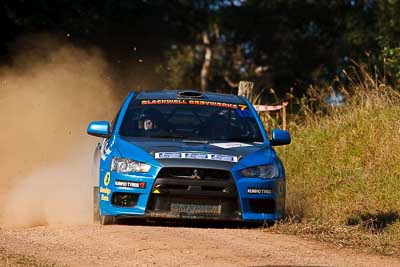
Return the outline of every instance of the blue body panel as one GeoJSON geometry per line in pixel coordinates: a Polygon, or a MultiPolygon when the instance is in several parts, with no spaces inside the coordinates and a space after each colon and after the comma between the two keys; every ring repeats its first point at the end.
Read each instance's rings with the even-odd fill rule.
{"type": "MultiPolygon", "coordinates": [[[[114,131],[109,139],[104,139],[101,150],[100,168],[99,175],[99,206],[101,215],[120,216],[146,216],[146,210],[153,188],[156,178],[159,172],[165,165],[168,160],[160,160],[155,158],[153,150],[145,150],[141,144],[149,145],[148,142],[140,140],[128,140],[118,135],[124,115],[132,99],[138,97],[132,92],[126,98],[120,109],[119,115],[115,122],[114,131]],[[122,157],[142,162],[151,165],[150,171],[146,173],[118,173],[110,169],[111,161],[113,157],[122,157]],[[137,204],[133,207],[122,207],[111,205],[112,194],[116,192],[124,193],[125,192],[139,194],[137,204]],[[139,183],[145,183],[145,188],[132,188],[116,186],[115,180],[139,183]]],[[[251,149],[246,147],[236,153],[242,153],[244,156],[240,158],[238,162],[232,162],[226,163],[224,168],[230,171],[236,186],[241,211],[240,215],[242,221],[274,221],[282,218],[284,215],[286,187],[285,183],[285,172],[281,161],[276,154],[269,141],[268,136],[258,115],[249,101],[242,97],[238,97],[234,98],[230,97],[239,103],[245,103],[256,119],[264,139],[264,143],[251,144],[251,149]],[[244,177],[241,172],[245,168],[262,165],[268,165],[270,164],[277,164],[279,171],[279,177],[269,179],[244,177]],[[250,207],[250,201],[254,199],[273,199],[276,204],[276,210],[272,213],[254,213],[250,207]],[[271,189],[271,193],[255,194],[248,193],[249,188],[271,189]]],[[[218,151],[220,155],[224,150],[221,148],[212,148],[208,146],[185,147],[177,142],[176,146],[182,151],[192,151],[208,153],[218,151]]],[[[186,164],[191,159],[179,159],[186,164]]],[[[219,99],[224,96],[218,95],[219,99]]],[[[156,97],[161,97],[162,93],[156,97]]]]}

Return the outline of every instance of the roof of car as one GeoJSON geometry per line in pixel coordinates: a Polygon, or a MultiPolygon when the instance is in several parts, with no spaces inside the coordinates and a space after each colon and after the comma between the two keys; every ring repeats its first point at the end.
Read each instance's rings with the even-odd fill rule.
{"type": "Polygon", "coordinates": [[[202,97],[195,97],[196,99],[203,100],[233,103],[238,104],[242,104],[245,102],[241,98],[236,95],[230,94],[225,94],[210,92],[202,92],[195,90],[159,90],[155,91],[142,91],[137,94],[136,99],[142,100],[147,99],[145,100],[162,99],[181,99],[182,97],[181,92],[198,92],[202,97]]]}

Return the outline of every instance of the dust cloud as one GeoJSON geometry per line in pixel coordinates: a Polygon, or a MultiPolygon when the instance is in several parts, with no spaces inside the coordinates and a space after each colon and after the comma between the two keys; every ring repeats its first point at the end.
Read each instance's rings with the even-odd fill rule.
{"type": "Polygon", "coordinates": [[[10,66],[0,68],[0,118],[1,124],[0,141],[0,225],[23,226],[58,224],[73,224],[90,223],[92,219],[92,188],[96,181],[93,172],[93,156],[95,145],[101,140],[86,135],[86,128],[89,121],[96,120],[110,120],[116,110],[115,99],[112,94],[113,84],[108,75],[109,70],[99,51],[95,49],[81,49],[44,35],[22,39],[18,44],[14,61],[10,66]]]}

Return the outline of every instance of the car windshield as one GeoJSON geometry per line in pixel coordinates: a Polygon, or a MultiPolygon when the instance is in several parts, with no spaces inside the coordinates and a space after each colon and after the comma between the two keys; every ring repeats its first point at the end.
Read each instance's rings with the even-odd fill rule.
{"type": "Polygon", "coordinates": [[[249,142],[263,142],[263,137],[253,114],[246,105],[208,101],[170,100],[133,100],[130,104],[124,117],[119,132],[120,136],[133,137],[160,138],[176,138],[192,140],[207,140],[226,141],[249,142]]]}

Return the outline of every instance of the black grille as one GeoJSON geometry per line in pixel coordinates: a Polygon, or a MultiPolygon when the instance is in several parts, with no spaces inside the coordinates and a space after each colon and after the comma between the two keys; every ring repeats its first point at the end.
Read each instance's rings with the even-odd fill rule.
{"type": "Polygon", "coordinates": [[[191,216],[237,218],[240,216],[240,207],[237,195],[236,185],[230,172],[225,170],[190,168],[163,168],[159,173],[155,182],[150,198],[147,209],[148,216],[157,216],[164,214],[168,217],[180,217],[191,216]]]}
{"type": "Polygon", "coordinates": [[[275,203],[273,199],[249,199],[249,202],[251,210],[255,213],[274,213],[275,209],[275,203]]]}
{"type": "Polygon", "coordinates": [[[185,179],[189,179],[200,178],[200,180],[229,180],[231,177],[230,172],[225,170],[208,169],[194,168],[164,168],[159,172],[158,177],[167,178],[185,179]],[[196,174],[196,177],[194,177],[194,174],[196,174]]]}

